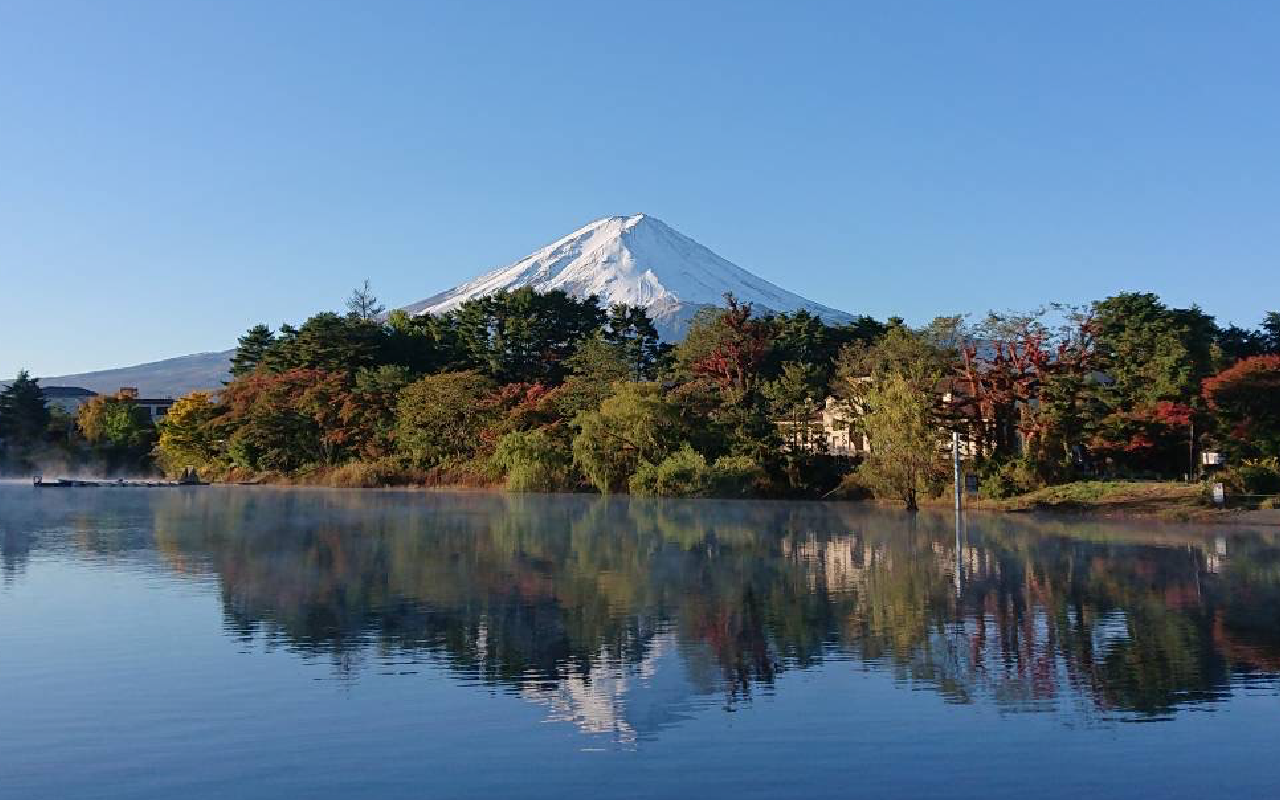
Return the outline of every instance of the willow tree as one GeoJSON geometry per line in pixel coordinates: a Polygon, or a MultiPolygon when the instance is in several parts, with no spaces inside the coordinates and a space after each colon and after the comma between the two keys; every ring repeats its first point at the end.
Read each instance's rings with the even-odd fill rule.
{"type": "Polygon", "coordinates": [[[902,374],[888,374],[869,385],[863,399],[865,410],[861,418],[861,428],[872,445],[860,469],[864,482],[878,495],[904,500],[907,510],[918,510],[918,494],[928,492],[945,476],[945,460],[941,443],[941,429],[937,420],[935,399],[902,374]]]}
{"type": "Polygon", "coordinates": [[[618,492],[626,488],[630,478],[643,463],[656,464],[662,461],[684,442],[683,429],[676,409],[664,399],[662,387],[656,383],[628,383],[620,385],[617,393],[602,402],[598,410],[580,413],[573,423],[578,432],[573,442],[573,461],[590,482],[603,493],[618,492]]]}
{"type": "Polygon", "coordinates": [[[859,480],[878,497],[900,499],[912,512],[918,508],[918,496],[939,486],[946,474],[945,426],[939,390],[950,364],[949,351],[932,331],[916,332],[904,326],[894,326],[875,345],[857,344],[843,350],[838,364],[839,390],[854,428],[866,436],[871,448],[858,470],[859,480]]]}

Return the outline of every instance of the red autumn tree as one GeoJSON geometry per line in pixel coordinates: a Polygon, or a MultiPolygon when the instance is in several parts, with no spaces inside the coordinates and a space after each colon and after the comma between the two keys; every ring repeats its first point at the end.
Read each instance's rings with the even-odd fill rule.
{"type": "Polygon", "coordinates": [[[220,393],[225,412],[213,422],[233,431],[228,444],[233,463],[246,469],[290,471],[307,465],[336,463],[354,435],[353,429],[343,424],[342,406],[350,389],[348,375],[314,369],[295,369],[276,374],[253,373],[232,382],[220,393]]]}
{"type": "Polygon", "coordinates": [[[724,392],[739,400],[752,396],[758,387],[762,368],[770,349],[773,333],[767,321],[752,316],[752,304],[740,303],[729,294],[726,298],[728,309],[718,318],[719,334],[717,343],[708,354],[692,365],[693,375],[711,380],[724,392]]]}
{"type": "Polygon", "coordinates": [[[990,315],[960,348],[950,412],[952,417],[968,427],[980,453],[1006,457],[1017,451],[1019,436],[1029,452],[1045,448],[1050,441],[1059,450],[1068,451],[1082,439],[1081,396],[1088,373],[1093,367],[1094,348],[1090,319],[1085,313],[1069,310],[1068,319],[1059,329],[1051,329],[1041,322],[1044,310],[1021,315],[990,315]]]}
{"type": "Polygon", "coordinates": [[[1280,356],[1268,355],[1243,359],[1217,375],[1204,380],[1202,386],[1203,397],[1219,422],[1220,430],[1224,437],[1223,446],[1238,456],[1269,456],[1280,455],[1280,356]]]}

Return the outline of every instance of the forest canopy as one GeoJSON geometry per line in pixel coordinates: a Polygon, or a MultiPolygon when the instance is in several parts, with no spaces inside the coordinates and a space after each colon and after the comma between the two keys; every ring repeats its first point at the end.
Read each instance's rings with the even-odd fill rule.
{"type": "Polygon", "coordinates": [[[1196,452],[1216,450],[1264,474],[1280,453],[1280,313],[1272,312],[1254,329],[1220,325],[1200,308],[1172,308],[1150,293],[1124,293],[1081,307],[1049,306],[1024,313],[993,313],[977,321],[950,315],[921,327],[863,317],[835,326],[807,312],[775,313],[726,297],[725,307],[701,309],[678,344],[663,343],[645,309],[527,288],[476,298],[442,315],[387,314],[366,281],[348,300],[346,313],[322,312],[295,326],[254,325],[240,337],[226,386],[181,398],[158,426],[139,414],[128,393],[93,398],[73,417],[46,404],[37,381],[24,372],[0,393],[0,456],[6,469],[33,469],[38,463],[93,463],[117,470],[160,470],[173,476],[192,466],[206,479],[271,479],[344,485],[447,484],[501,486],[520,491],[588,490],[662,496],[820,496],[867,494],[913,506],[946,486],[952,433],[960,435],[968,470],[979,475],[983,494],[996,498],[1091,476],[1187,478],[1197,473],[1196,452]]]}

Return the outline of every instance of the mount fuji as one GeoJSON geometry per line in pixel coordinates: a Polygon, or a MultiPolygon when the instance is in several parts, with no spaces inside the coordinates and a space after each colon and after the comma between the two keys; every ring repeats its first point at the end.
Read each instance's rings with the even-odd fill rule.
{"type": "MultiPolygon", "coordinates": [[[[807,311],[833,324],[851,321],[853,316],[793,294],[739,267],[650,215],[602,217],[519,260],[403,309],[412,314],[443,314],[474,298],[527,286],[539,291],[562,290],[579,298],[596,295],[603,306],[622,303],[646,308],[663,338],[672,341],[682,338],[693,315],[702,307],[724,305],[724,294],[732,293],[738,301],[751,303],[758,313],[807,311]]],[[[100,392],[112,392],[121,386],[137,386],[144,396],[178,396],[197,389],[217,389],[229,378],[228,369],[233,350],[184,356],[128,367],[41,379],[45,385],[77,385],[100,392]]]]}
{"type": "Polygon", "coordinates": [[[852,316],[785,290],[741,268],[649,214],[600,218],[507,266],[499,268],[446,291],[403,308],[411,314],[445,314],[474,298],[528,286],[538,291],[561,290],[580,298],[596,295],[604,306],[621,302],[646,309],[665,340],[680,339],[694,313],[701,307],[723,305],[725,293],[731,293],[738,301],[751,303],[757,312],[791,312],[804,310],[835,324],[851,321],[852,316]]]}

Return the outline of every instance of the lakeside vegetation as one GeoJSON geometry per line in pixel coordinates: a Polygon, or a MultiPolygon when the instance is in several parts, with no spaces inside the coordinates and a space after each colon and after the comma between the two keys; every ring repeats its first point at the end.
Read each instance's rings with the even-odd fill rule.
{"type": "Polygon", "coordinates": [[[864,317],[832,326],[807,313],[764,315],[728,296],[726,308],[701,310],[680,344],[664,344],[644,310],[526,289],[479,298],[441,316],[386,315],[366,284],[348,299],[346,314],[321,312],[297,327],[257,325],[240,338],[226,387],[181,397],[155,428],[126,393],[92,398],[73,418],[45,405],[37,383],[23,373],[0,396],[0,457],[11,472],[47,463],[88,464],[118,472],[160,470],[173,475],[192,465],[206,480],[262,480],[344,486],[429,485],[500,486],[519,491],[593,491],[664,497],[873,497],[914,506],[949,490],[951,431],[959,432],[982,498],[1004,499],[1090,478],[1187,478],[1203,449],[1223,452],[1228,465],[1218,476],[1232,493],[1260,496],[1280,494],[1280,313],[1270,312],[1257,330],[1220,325],[1202,310],[1169,308],[1154,294],[1125,293],[1079,308],[1055,306],[1023,314],[992,314],[978,322],[946,316],[920,328],[864,317]],[[853,458],[829,453],[823,410],[871,446],[853,458]]]}

